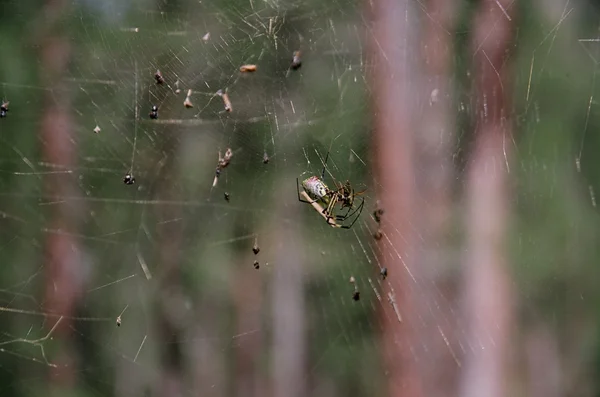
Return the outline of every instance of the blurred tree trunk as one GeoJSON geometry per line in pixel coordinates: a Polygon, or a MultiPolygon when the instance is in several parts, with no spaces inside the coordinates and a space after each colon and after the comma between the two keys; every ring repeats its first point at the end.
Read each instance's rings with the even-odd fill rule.
{"type": "Polygon", "coordinates": [[[421,18],[423,24],[421,45],[423,79],[422,84],[412,95],[422,104],[417,114],[421,117],[419,128],[415,129],[415,167],[416,193],[415,212],[420,215],[414,226],[418,229],[420,237],[416,246],[414,271],[420,285],[419,292],[419,334],[428,348],[418,350],[420,368],[423,381],[423,391],[425,396],[455,396],[458,391],[458,379],[460,364],[460,345],[458,341],[457,319],[451,314],[457,312],[457,299],[456,266],[449,242],[449,223],[451,218],[452,200],[453,163],[452,158],[455,118],[453,112],[452,78],[454,29],[458,2],[454,0],[430,0],[425,3],[427,16],[421,18]]]}
{"type": "MultiPolygon", "coordinates": [[[[158,256],[157,273],[158,284],[157,299],[157,333],[161,351],[159,364],[162,368],[162,374],[156,381],[159,386],[157,395],[162,396],[178,397],[183,395],[183,358],[180,341],[183,340],[183,330],[185,311],[185,301],[181,287],[182,235],[182,222],[166,222],[174,220],[183,218],[181,207],[177,205],[166,205],[156,207],[156,214],[159,222],[165,222],[161,227],[157,229],[158,256]]],[[[176,174],[177,164],[177,145],[173,137],[163,145],[162,153],[174,153],[166,158],[165,163],[159,163],[155,181],[157,187],[156,200],[167,202],[171,201],[175,202],[180,200],[175,185],[179,179],[176,174]]],[[[177,136],[176,131],[164,135],[171,137],[177,136]]]]}
{"type": "MultiPolygon", "coordinates": [[[[253,269],[253,260],[264,258],[264,246],[261,250],[261,256],[256,257],[250,249],[252,242],[248,244],[248,250],[238,254],[236,262],[244,267],[235,272],[233,278],[231,295],[236,309],[237,325],[235,335],[242,335],[240,341],[235,350],[236,360],[234,382],[236,396],[254,396],[261,397],[265,395],[264,386],[260,368],[263,332],[253,332],[261,329],[261,321],[263,302],[261,278],[260,272],[265,270],[265,263],[259,260],[261,268],[257,270],[253,269]]],[[[275,239],[266,238],[265,241],[275,241],[275,239]]]]}
{"type": "MultiPolygon", "coordinates": [[[[276,248],[275,252],[276,264],[273,271],[272,290],[273,348],[272,397],[302,397],[306,395],[306,316],[303,269],[304,259],[304,253],[301,247],[306,246],[297,226],[299,224],[298,211],[292,212],[285,205],[283,200],[277,200],[275,224],[276,236],[273,240],[276,248]]],[[[290,175],[282,174],[282,180],[274,185],[289,188],[288,182],[294,178],[290,175]]],[[[275,197],[288,197],[293,194],[292,190],[275,190],[275,197]]]]}
{"type": "Polygon", "coordinates": [[[413,180],[412,137],[413,128],[411,94],[416,68],[410,63],[414,59],[416,14],[413,1],[403,0],[380,0],[369,4],[372,15],[372,34],[369,34],[373,68],[371,75],[375,121],[373,156],[381,204],[384,211],[381,229],[384,236],[380,241],[379,261],[389,269],[389,276],[384,284],[384,299],[391,295],[395,301],[398,314],[392,304],[384,303],[380,315],[383,326],[382,335],[382,351],[390,396],[414,397],[423,395],[420,376],[413,351],[417,345],[415,305],[415,291],[416,283],[410,270],[412,263],[413,224],[412,220],[414,192],[413,180]],[[401,323],[398,318],[399,314],[403,318],[401,323]]]}
{"type": "MultiPolygon", "coordinates": [[[[72,317],[76,316],[77,302],[82,292],[82,280],[80,254],[76,237],[81,204],[63,200],[63,198],[76,195],[77,187],[72,177],[60,173],[44,175],[45,195],[55,201],[48,214],[50,219],[46,227],[50,230],[61,231],[54,233],[50,232],[46,236],[44,261],[45,265],[45,288],[44,311],[65,316],[56,330],[53,337],[60,342],[59,356],[55,360],[59,367],[52,370],[51,379],[54,386],[60,389],[69,389],[75,384],[77,375],[71,329],[73,322],[72,317]]],[[[71,170],[76,168],[77,149],[70,112],[71,99],[64,81],[71,54],[71,47],[68,39],[61,31],[61,21],[67,9],[68,1],[47,0],[42,11],[43,22],[37,34],[40,41],[40,75],[44,85],[43,110],[40,128],[40,139],[42,147],[42,155],[45,162],[61,169],[71,170]]],[[[53,328],[56,318],[49,318],[47,328],[53,328]]]]}
{"type": "Polygon", "coordinates": [[[512,144],[510,115],[512,111],[509,101],[512,86],[508,77],[510,48],[512,41],[512,9],[510,0],[483,0],[476,12],[474,22],[474,101],[475,143],[469,164],[466,185],[467,256],[464,270],[465,316],[468,325],[467,338],[470,344],[466,352],[465,369],[461,394],[466,397],[500,397],[511,395],[508,367],[511,349],[511,333],[513,325],[513,297],[505,244],[509,211],[509,157],[512,144]]]}

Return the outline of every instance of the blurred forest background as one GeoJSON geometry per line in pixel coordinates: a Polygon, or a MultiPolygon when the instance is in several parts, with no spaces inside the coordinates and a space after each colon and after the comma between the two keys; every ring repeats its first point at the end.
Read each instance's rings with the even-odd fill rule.
{"type": "Polygon", "coordinates": [[[597,286],[600,228],[596,195],[600,190],[600,114],[595,92],[600,50],[600,8],[596,2],[581,0],[170,0],[0,0],[0,98],[8,110],[0,120],[0,396],[286,396],[600,396],[600,290],[597,286]],[[349,180],[357,191],[365,189],[364,210],[351,229],[331,228],[310,205],[299,203],[296,178],[319,175],[328,152],[326,183],[349,180]],[[229,147],[234,155],[213,187],[218,159],[229,147]],[[227,92],[234,110],[226,113],[219,89],[227,92]],[[303,67],[292,70],[292,53],[300,50],[303,67]],[[255,73],[240,73],[243,64],[257,64],[255,73]],[[158,119],[148,117],[152,106],[158,106],[158,119]],[[129,172],[136,184],[122,183],[129,172]],[[165,83],[154,80],[159,69],[165,83]]]}

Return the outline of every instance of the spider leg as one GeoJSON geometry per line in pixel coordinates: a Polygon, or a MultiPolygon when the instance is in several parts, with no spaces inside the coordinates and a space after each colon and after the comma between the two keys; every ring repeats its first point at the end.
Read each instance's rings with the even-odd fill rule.
{"type": "MultiPolygon", "coordinates": [[[[358,205],[355,210],[350,213],[347,213],[347,217],[349,218],[353,216],[356,213],[361,210],[362,210],[362,206],[364,205],[364,199],[360,198],[361,200],[361,204],[358,205]]],[[[350,212],[349,210],[348,212],[350,212]]]]}
{"type": "Polygon", "coordinates": [[[358,219],[359,218],[361,213],[364,206],[364,198],[361,202],[361,203],[357,209],[351,214],[358,212],[358,213],[350,225],[340,225],[340,227],[346,229],[350,229],[358,219]]]}
{"type": "Polygon", "coordinates": [[[342,220],[342,221],[346,219],[350,216],[351,216],[350,212],[352,209],[352,207],[348,206],[347,207],[348,209],[345,214],[341,215],[337,215],[336,217],[338,220],[342,220]]]}
{"type": "Polygon", "coordinates": [[[338,196],[337,192],[334,192],[331,197],[329,202],[327,206],[323,212],[327,217],[327,219],[333,218],[332,213],[336,204],[337,204],[338,200],[338,196]]]}

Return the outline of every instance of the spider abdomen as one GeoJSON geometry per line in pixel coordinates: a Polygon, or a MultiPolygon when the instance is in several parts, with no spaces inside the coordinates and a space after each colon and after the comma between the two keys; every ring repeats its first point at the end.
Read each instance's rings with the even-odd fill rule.
{"type": "Polygon", "coordinates": [[[328,200],[328,195],[329,189],[325,183],[319,178],[315,176],[310,177],[302,181],[302,185],[303,189],[307,192],[310,197],[317,200],[321,200],[327,202],[328,200]]]}

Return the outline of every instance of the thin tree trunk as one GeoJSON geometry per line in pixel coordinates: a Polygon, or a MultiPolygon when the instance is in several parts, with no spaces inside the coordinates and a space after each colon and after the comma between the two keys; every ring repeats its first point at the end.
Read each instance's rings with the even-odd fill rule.
{"type": "Polygon", "coordinates": [[[416,284],[411,272],[413,233],[412,223],[413,197],[412,126],[411,92],[414,70],[410,63],[413,58],[416,14],[413,9],[414,2],[405,0],[382,0],[370,3],[373,15],[370,47],[373,58],[372,85],[375,125],[373,154],[381,204],[384,210],[381,229],[384,236],[379,242],[381,248],[379,261],[388,267],[389,276],[384,284],[383,296],[394,298],[396,310],[392,304],[384,304],[380,315],[383,326],[382,335],[382,351],[390,396],[414,397],[422,395],[420,376],[413,352],[416,346],[414,292],[416,284]]]}
{"type": "MultiPolygon", "coordinates": [[[[286,214],[275,219],[291,218],[289,222],[276,222],[277,238],[273,239],[276,245],[276,265],[273,269],[272,290],[273,344],[273,350],[272,393],[273,397],[302,397],[306,395],[306,362],[306,321],[303,268],[304,259],[302,236],[298,232],[297,221],[294,217],[298,216],[298,211],[290,215],[289,209],[282,204],[283,200],[279,200],[280,204],[277,209],[277,215],[286,214]]],[[[289,197],[292,191],[276,191],[276,197],[289,197]]],[[[284,177],[282,182],[275,186],[290,186],[286,183],[293,178],[284,177]]]]}
{"type": "Polygon", "coordinates": [[[511,395],[508,372],[513,316],[513,299],[509,270],[504,246],[509,212],[509,156],[512,143],[509,100],[511,85],[508,76],[509,69],[507,63],[512,36],[512,10],[510,1],[485,0],[480,5],[474,19],[474,87],[475,143],[467,175],[466,201],[467,207],[467,254],[464,272],[465,292],[465,316],[468,325],[467,338],[470,344],[466,357],[466,366],[462,383],[462,395],[466,397],[486,396],[491,397],[501,397],[511,395]]]}
{"type": "MultiPolygon", "coordinates": [[[[45,193],[48,197],[55,198],[56,203],[51,207],[50,220],[46,228],[62,232],[47,234],[44,259],[46,285],[45,289],[44,310],[64,316],[53,337],[62,343],[59,356],[56,360],[59,366],[51,372],[51,381],[57,387],[67,389],[75,385],[77,371],[73,348],[71,344],[71,329],[76,309],[76,303],[82,292],[82,281],[79,245],[76,238],[80,208],[75,203],[62,201],[60,198],[76,195],[76,183],[64,174],[49,174],[44,177],[45,193]]],[[[40,74],[46,88],[43,99],[44,107],[40,131],[43,161],[66,169],[74,169],[76,164],[76,149],[70,112],[71,102],[64,81],[71,52],[70,43],[64,35],[56,32],[61,17],[66,12],[67,2],[47,0],[43,10],[44,18],[44,25],[38,33],[41,38],[40,55],[40,74]],[[61,91],[61,95],[54,94],[61,91]]],[[[55,324],[56,319],[49,319],[48,328],[52,328],[55,324]]]]}
{"type": "MultiPolygon", "coordinates": [[[[260,271],[265,272],[265,263],[260,259],[264,258],[265,248],[261,250],[261,256],[254,256],[250,249],[253,242],[249,242],[247,252],[238,254],[238,261],[244,264],[245,268],[235,272],[233,279],[231,295],[236,308],[237,326],[236,335],[243,335],[235,350],[236,357],[234,383],[236,396],[263,396],[264,393],[260,368],[260,363],[263,334],[261,328],[261,311],[263,298],[260,271]],[[260,269],[253,269],[253,262],[256,257],[259,261],[260,269]]],[[[274,241],[269,238],[264,241],[274,241]]]]}
{"type": "Polygon", "coordinates": [[[455,396],[458,391],[458,378],[460,366],[460,345],[457,340],[459,334],[456,326],[457,320],[452,313],[457,313],[457,291],[454,256],[448,238],[452,207],[452,197],[453,165],[452,158],[455,118],[452,111],[453,99],[452,88],[453,43],[457,2],[453,0],[429,0],[425,4],[428,17],[422,19],[423,25],[422,56],[424,77],[418,93],[413,94],[421,100],[419,128],[414,131],[415,149],[416,194],[417,198],[415,212],[420,215],[414,226],[418,228],[420,237],[415,254],[415,274],[420,283],[419,313],[421,320],[419,334],[427,348],[419,351],[419,360],[423,383],[424,394],[428,396],[455,396]]]}
{"type": "MultiPolygon", "coordinates": [[[[185,306],[181,285],[182,235],[182,222],[167,222],[158,231],[159,262],[157,266],[158,292],[157,328],[161,349],[160,363],[162,367],[161,377],[157,381],[160,396],[178,397],[183,395],[183,384],[182,373],[184,369],[183,356],[180,342],[183,338],[183,317],[181,309],[185,306]]],[[[166,201],[176,201],[180,198],[175,194],[177,190],[174,186],[177,180],[175,173],[177,156],[170,156],[164,167],[160,169],[156,184],[158,188],[157,200],[166,201]]],[[[181,206],[159,206],[156,211],[159,220],[167,220],[182,219],[181,206]]],[[[165,153],[174,153],[178,150],[175,144],[168,143],[164,149],[165,153]]]]}

